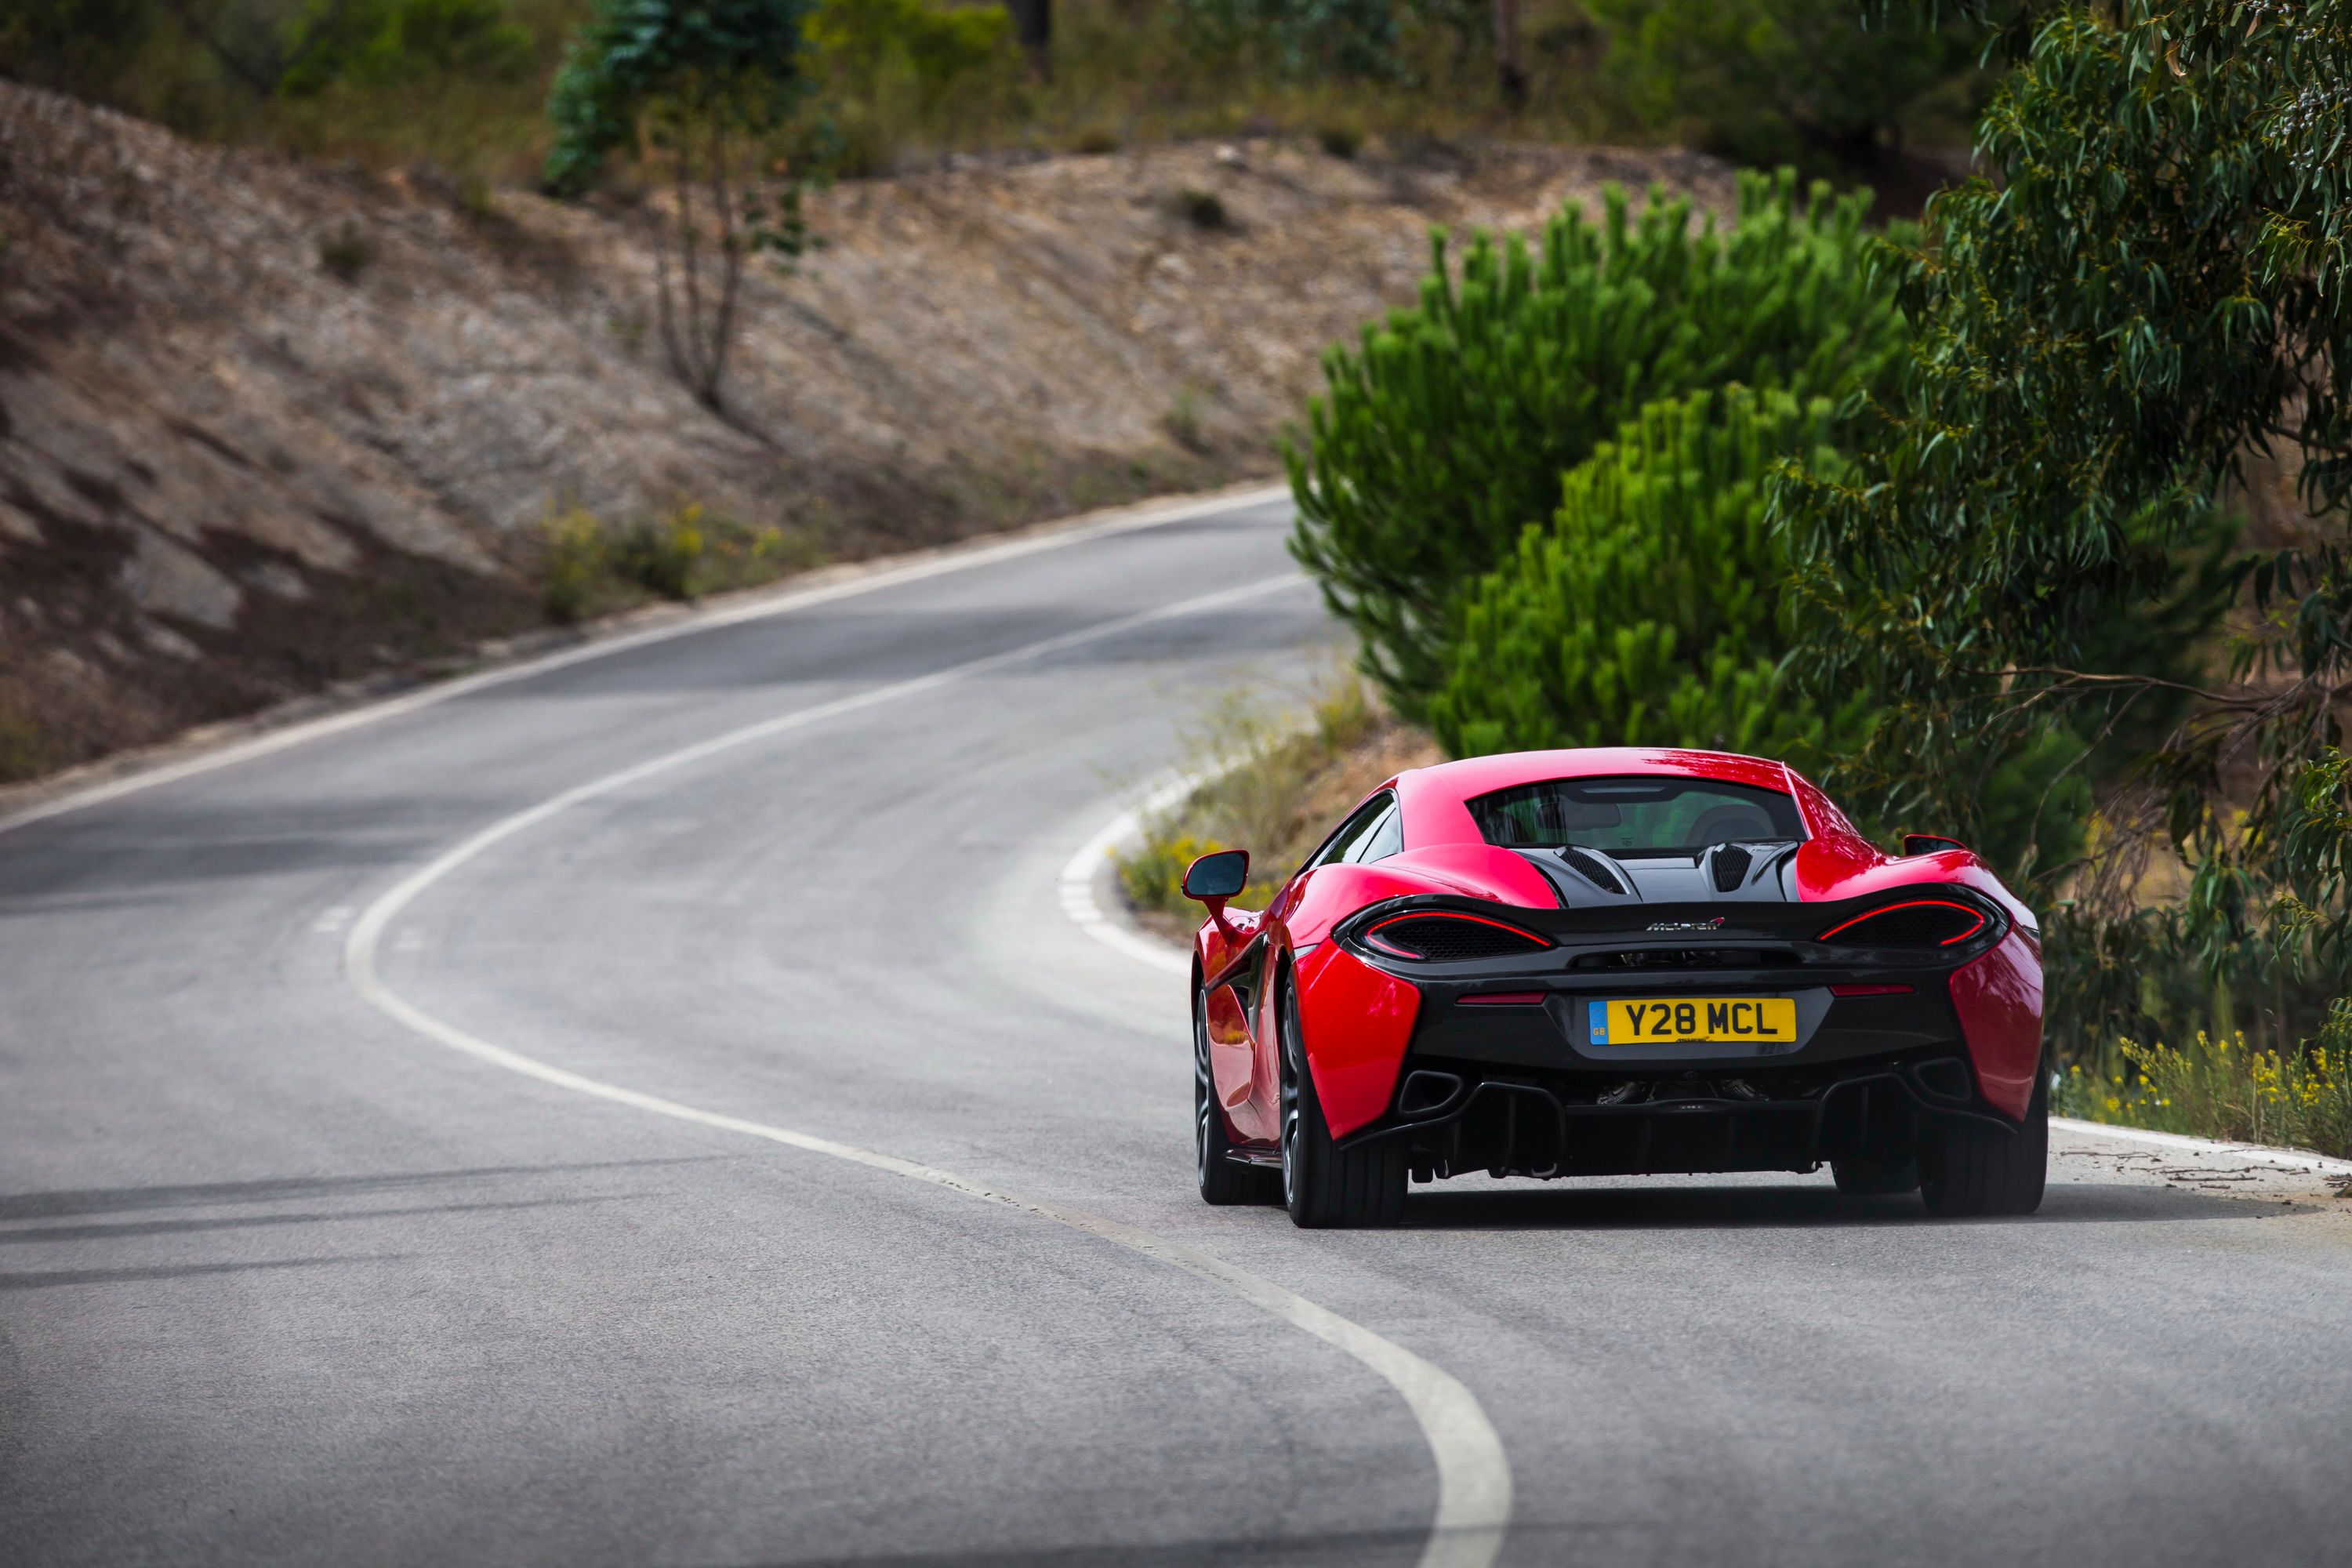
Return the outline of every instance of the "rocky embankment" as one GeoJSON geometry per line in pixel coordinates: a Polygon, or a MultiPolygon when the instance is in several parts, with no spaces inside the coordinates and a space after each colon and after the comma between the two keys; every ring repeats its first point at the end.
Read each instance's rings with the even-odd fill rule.
{"type": "Polygon", "coordinates": [[[543,519],[574,505],[616,523],[691,503],[789,536],[795,560],[866,554],[1276,468],[1274,437],[1316,382],[1320,347],[1414,293],[1432,224],[1519,226],[1607,182],[1664,182],[1727,202],[1728,171],[1689,154],[1531,148],[1345,160],[1269,140],[995,163],[836,187],[813,205],[824,247],[793,276],[754,279],[723,420],[698,405],[669,374],[652,330],[652,264],[642,215],[619,205],[564,206],[520,191],[465,194],[416,174],[379,174],[184,144],[152,125],[0,82],[0,781],[58,768],[369,672],[424,667],[540,620],[543,519]]]}

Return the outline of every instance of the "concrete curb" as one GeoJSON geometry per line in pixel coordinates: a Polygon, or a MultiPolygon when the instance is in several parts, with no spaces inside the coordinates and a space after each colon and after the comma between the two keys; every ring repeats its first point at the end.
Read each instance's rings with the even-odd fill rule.
{"type": "Polygon", "coordinates": [[[2227,1142],[2067,1118],[2052,1117],[2052,1128],[2074,1133],[2189,1152],[2218,1154],[2286,1170],[2308,1171],[2333,1177],[2352,1179],[2352,1163],[2301,1150],[2227,1142]]]}

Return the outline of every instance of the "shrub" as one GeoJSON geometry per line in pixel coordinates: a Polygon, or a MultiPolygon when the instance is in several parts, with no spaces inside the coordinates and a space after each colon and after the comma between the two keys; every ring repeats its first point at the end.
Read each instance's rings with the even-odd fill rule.
{"type": "Polygon", "coordinates": [[[1206,450],[1207,442],[1202,416],[1202,394],[1188,382],[1179,387],[1173,402],[1163,422],[1168,434],[1178,445],[1193,451],[1206,450]]]}
{"type": "Polygon", "coordinates": [[[318,250],[321,268],[346,284],[355,281],[372,259],[372,249],[353,221],[346,220],[335,233],[320,237],[318,250]]]}
{"type": "Polygon", "coordinates": [[[91,96],[112,84],[147,42],[158,19],[152,0],[14,0],[0,11],[0,74],[82,96],[91,96]]]}
{"type": "Polygon", "coordinates": [[[1181,889],[1184,873],[1198,857],[1213,851],[1214,846],[1180,832],[1170,837],[1148,833],[1143,842],[1116,862],[1118,876],[1129,901],[1137,908],[1170,914],[1182,913],[1187,904],[1181,889]]]}
{"type": "Polygon", "coordinates": [[[1189,188],[1179,192],[1172,204],[1176,213],[1197,228],[1213,231],[1229,226],[1229,215],[1221,198],[1214,193],[1189,188]]]}
{"type": "Polygon", "coordinates": [[[56,763],[55,750],[41,724],[14,703],[6,690],[0,689],[0,785],[36,776],[56,763]]]}
{"type": "Polygon", "coordinates": [[[577,506],[551,513],[542,522],[542,606],[549,619],[560,625],[573,625],[591,613],[606,570],[605,532],[598,518],[577,506]]]}
{"type": "Polygon", "coordinates": [[[917,0],[823,0],[807,23],[807,39],[825,57],[840,90],[851,98],[872,99],[883,72],[902,64],[924,99],[934,101],[955,82],[996,60],[1010,61],[1011,18],[1008,11],[994,5],[963,5],[939,9],[917,0]]]}
{"type": "MultiPolygon", "coordinates": [[[[1229,847],[1247,847],[1254,857],[1244,900],[1263,896],[1282,880],[1363,790],[1353,763],[1360,749],[1398,738],[1393,722],[1373,706],[1360,679],[1340,671],[1311,690],[1306,714],[1244,688],[1217,693],[1182,731],[1182,751],[1213,776],[1191,795],[1145,823],[1142,844],[1120,858],[1120,875],[1131,901],[1142,909],[1181,913],[1181,873],[1197,855],[1229,847]]],[[[1375,774],[1391,765],[1389,757],[1378,753],[1369,760],[1375,774]]]]}
{"type": "Polygon", "coordinates": [[[1360,149],[1364,139],[1362,128],[1352,122],[1327,122],[1316,131],[1316,140],[1321,150],[1330,156],[1344,160],[1352,159],[1360,149]]]}
{"type": "Polygon", "coordinates": [[[501,0],[312,0],[284,30],[283,56],[290,62],[279,80],[279,90],[290,97],[312,96],[340,79],[363,87],[395,86],[436,77],[465,76],[495,80],[514,80],[532,69],[535,51],[530,31],[509,20],[501,0]]]}
{"type": "MultiPolygon", "coordinates": [[[[2112,893],[2084,910],[2099,946],[2120,954],[2143,920],[2139,867],[2158,852],[2191,871],[2162,955],[2187,967],[2163,986],[2206,985],[2216,1037],[2243,1021],[2284,1044],[2314,1033],[2319,1000],[2342,994],[2352,962],[2352,775],[2336,754],[2352,668],[2352,297],[2351,2],[2284,6],[2122,2],[2046,7],[1978,130],[1981,174],[1939,195],[1927,210],[1931,239],[1894,258],[1920,333],[1904,398],[1843,485],[1791,484],[1785,504],[1828,628],[1810,656],[1825,685],[1861,674],[1895,694],[1868,757],[1888,794],[1937,802],[1948,820],[1975,811],[1979,757],[2059,712],[2086,736],[2169,702],[2176,716],[2095,780],[2123,826],[2072,879],[2112,893]],[[2188,572],[2211,537],[2216,500],[2247,479],[2250,452],[2296,479],[2305,512],[2244,542],[2221,582],[2241,591],[2228,637],[2182,642],[2158,616],[2165,604],[2202,599],[2188,572]]],[[[2053,971],[2052,1011],[2091,1019],[2095,1038],[2139,1030],[2148,967],[2115,987],[2078,955],[2053,971]]]]}
{"type": "Polygon", "coordinates": [[[1394,84],[1414,79],[1407,41],[1411,35],[1449,35],[1457,56],[1488,35],[1483,8],[1465,0],[1182,0],[1177,11],[1187,35],[1205,54],[1269,62],[1278,72],[1293,79],[1349,79],[1394,84]]]}
{"type": "Polygon", "coordinates": [[[2339,1157],[2352,1157],[2352,998],[2335,1002],[2316,1039],[2298,1048],[2276,1051],[2250,1047],[2243,1034],[2216,1039],[2200,1030],[2186,1048],[2120,1039],[2104,1061],[2074,1065],[2061,1079],[2053,1109],[2096,1121],[2236,1141],[2304,1147],[2339,1157]]]}
{"type": "Polygon", "coordinates": [[[1438,740],[1457,755],[1508,749],[1617,744],[1692,746],[1762,752],[1804,766],[1866,725],[1866,693],[1827,714],[1788,688],[1781,665],[1799,631],[1786,589],[1788,557],[1766,521],[1766,481],[1775,464],[1790,456],[1833,471],[1831,401],[1737,388],[1654,405],[1566,477],[1563,499],[1550,524],[1528,528],[1514,556],[1469,591],[1444,684],[1430,702],[1438,740]]]}
{"type": "Polygon", "coordinates": [[[1896,5],[1870,9],[1866,0],[1591,0],[1591,10],[1611,34],[1608,65],[1635,110],[1658,129],[1678,132],[1690,127],[1713,149],[1747,160],[1773,163],[1826,152],[1848,162],[1872,158],[1939,94],[1955,121],[1966,113],[1983,29],[1956,7],[1931,17],[1923,7],[1896,5]]]}
{"type": "Polygon", "coordinates": [[[663,517],[631,524],[612,542],[610,553],[613,570],[623,579],[664,598],[681,601],[693,595],[695,572],[707,552],[707,539],[701,506],[690,504],[663,517]]]}
{"type": "Polygon", "coordinates": [[[1475,236],[1454,276],[1441,231],[1417,307],[1394,312],[1325,358],[1326,393],[1309,403],[1307,430],[1285,447],[1299,515],[1291,547],[1362,641],[1361,665],[1408,718],[1421,718],[1443,678],[1460,591],[1507,554],[1527,525],[1553,514],[1562,475],[1648,403],[1734,382],[1807,397],[1885,385],[1906,342],[1901,316],[1865,263],[1867,192],[1833,201],[1823,185],[1801,204],[1792,171],[1742,177],[1733,226],[1693,225],[1691,203],[1654,193],[1636,220],[1622,192],[1611,188],[1599,226],[1570,207],[1546,226],[1538,249],[1475,236]]]}

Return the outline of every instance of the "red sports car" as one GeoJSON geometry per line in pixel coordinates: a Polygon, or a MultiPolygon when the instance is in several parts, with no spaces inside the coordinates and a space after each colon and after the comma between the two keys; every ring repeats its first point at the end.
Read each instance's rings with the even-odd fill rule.
{"type": "Polygon", "coordinates": [[[1210,910],[1197,934],[1193,979],[1198,1174],[1209,1204],[1282,1200],[1301,1226],[1391,1224],[1401,1217],[1407,1184],[1467,1173],[1532,1176],[1831,1169],[1843,1192],[1920,1193],[1935,1215],[2029,1214],[2040,1205],[2047,1159],[2047,1082],[2042,1068],[2042,971],[2036,919],[1974,854],[1952,839],[1910,835],[1898,857],[1874,847],[1821,791],[1781,763],[1732,753],[1594,748],[1483,756],[1398,774],[1358,805],[1258,913],[1225,907],[1245,884],[1246,851],[1226,850],[1194,862],[1184,889],[1210,910]]]}

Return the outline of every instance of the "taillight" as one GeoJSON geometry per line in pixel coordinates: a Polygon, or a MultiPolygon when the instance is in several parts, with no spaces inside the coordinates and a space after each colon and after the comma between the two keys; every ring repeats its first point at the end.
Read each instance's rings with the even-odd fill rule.
{"type": "Polygon", "coordinates": [[[1820,934],[1819,941],[1841,940],[1848,945],[1911,948],[1949,946],[1963,942],[1983,931],[1990,922],[1987,914],[1970,905],[1947,900],[1920,900],[1888,905],[1854,917],[1820,934]]]}
{"type": "Polygon", "coordinates": [[[1377,950],[1411,960],[1437,961],[1494,958],[1540,952],[1553,945],[1549,941],[1510,924],[1476,916],[1440,911],[1423,911],[1391,917],[1365,929],[1361,940],[1377,950]]]}

